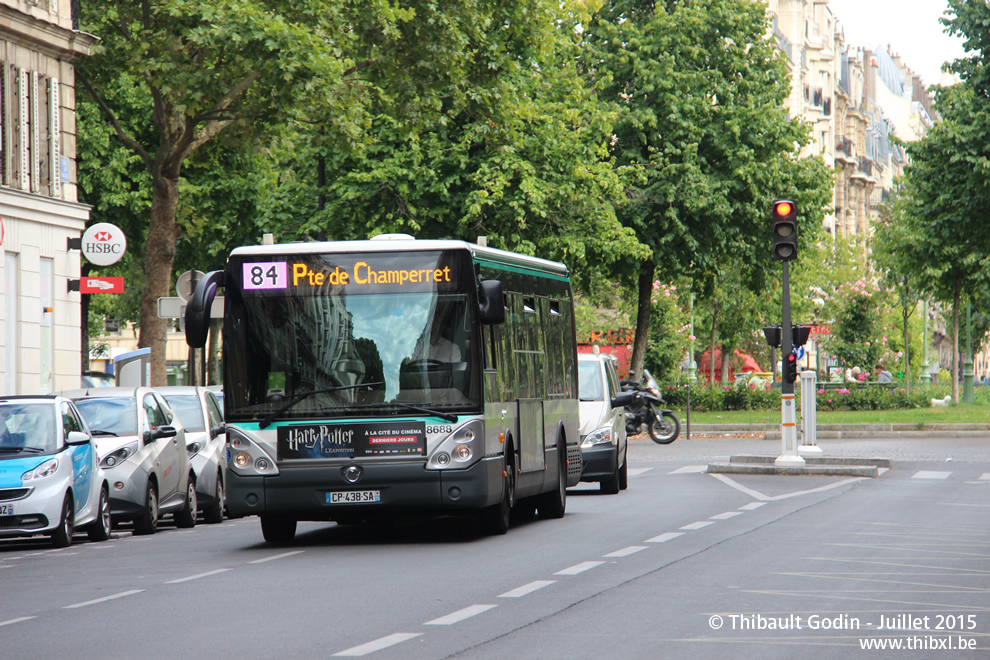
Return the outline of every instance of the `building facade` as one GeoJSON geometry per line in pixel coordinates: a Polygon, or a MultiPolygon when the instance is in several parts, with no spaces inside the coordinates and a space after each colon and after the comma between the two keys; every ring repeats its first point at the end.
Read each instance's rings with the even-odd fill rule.
{"type": "Polygon", "coordinates": [[[73,62],[88,53],[96,38],[76,30],[72,0],[0,0],[0,246],[4,255],[0,268],[0,386],[5,395],[42,393],[79,386],[81,369],[80,294],[68,292],[68,280],[80,278],[80,250],[69,248],[69,239],[79,239],[89,217],[89,207],[77,202],[76,171],[75,80],[73,62]]]}

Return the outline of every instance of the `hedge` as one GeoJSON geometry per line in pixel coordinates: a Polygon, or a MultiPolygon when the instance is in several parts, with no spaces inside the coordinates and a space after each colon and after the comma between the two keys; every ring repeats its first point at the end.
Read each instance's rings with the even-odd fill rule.
{"type": "MultiPolygon", "coordinates": [[[[890,388],[852,384],[848,388],[824,390],[818,388],[816,396],[816,408],[821,411],[906,409],[929,407],[932,398],[944,398],[949,392],[948,386],[930,386],[914,388],[910,391],[900,387],[890,388]]],[[[744,386],[735,387],[701,384],[695,384],[690,387],[691,410],[705,411],[766,410],[779,409],[781,404],[781,391],[775,388],[757,389],[744,386]]],[[[661,386],[661,395],[669,408],[683,410],[687,406],[688,388],[683,384],[666,384],[661,386]]],[[[800,387],[796,385],[795,393],[799,407],[801,398],[800,387]]]]}

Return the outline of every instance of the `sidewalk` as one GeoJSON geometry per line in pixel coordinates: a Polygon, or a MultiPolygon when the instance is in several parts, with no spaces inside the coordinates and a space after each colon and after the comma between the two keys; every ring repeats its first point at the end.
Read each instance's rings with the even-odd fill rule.
{"type": "MultiPolygon", "coordinates": [[[[990,424],[982,423],[970,423],[948,424],[944,423],[924,424],[907,424],[884,423],[880,424],[818,424],[817,429],[817,437],[819,441],[824,439],[863,438],[867,439],[880,438],[986,438],[990,441],[990,424]]],[[[692,424],[690,430],[692,436],[747,434],[769,440],[780,440],[780,424],[692,424]]],[[[681,419],[681,434],[686,435],[687,431],[685,421],[681,419]]],[[[800,443],[800,421],[798,427],[798,439],[800,443]]]]}

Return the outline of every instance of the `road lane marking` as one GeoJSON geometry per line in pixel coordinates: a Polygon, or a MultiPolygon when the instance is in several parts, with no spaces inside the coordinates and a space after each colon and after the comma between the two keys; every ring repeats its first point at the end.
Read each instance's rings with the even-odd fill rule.
{"type": "Polygon", "coordinates": [[[829,484],[816,488],[774,496],[769,496],[744,486],[740,484],[723,474],[716,473],[711,475],[727,485],[753,497],[758,500],[765,502],[770,501],[777,501],[791,498],[826,491],[869,478],[867,477],[854,477],[829,484]]]}
{"type": "Polygon", "coordinates": [[[647,546],[629,546],[629,547],[603,555],[603,557],[610,558],[618,558],[625,557],[640,551],[647,549],[647,546]]]}
{"type": "Polygon", "coordinates": [[[174,580],[168,581],[165,584],[176,584],[194,580],[218,574],[232,570],[232,568],[223,568],[207,572],[174,580]]]}
{"type": "Polygon", "coordinates": [[[680,529],[689,530],[696,530],[716,523],[710,520],[704,521],[698,521],[681,527],[680,529]]]}
{"type": "Polygon", "coordinates": [[[717,473],[709,475],[736,489],[758,500],[765,501],[771,499],[770,496],[764,494],[737,483],[725,475],[717,473]]]}
{"type": "Polygon", "coordinates": [[[1,622],[0,623],[0,627],[18,623],[36,618],[35,616],[28,616],[24,617],[21,617],[1,622]]]}
{"type": "Polygon", "coordinates": [[[518,598],[529,594],[533,592],[555,583],[557,581],[551,580],[538,580],[522,586],[504,593],[498,596],[500,598],[518,598]]]}
{"type": "Polygon", "coordinates": [[[303,553],[306,551],[301,550],[297,550],[279,554],[247,562],[249,564],[257,564],[279,559],[303,553]]]}
{"type": "Polygon", "coordinates": [[[934,480],[939,479],[945,479],[952,473],[948,471],[919,471],[912,476],[913,479],[930,479],[934,480]]]}
{"type": "Polygon", "coordinates": [[[452,625],[497,607],[498,606],[493,604],[487,605],[473,605],[436,619],[427,622],[423,625],[452,625]]]}
{"type": "Polygon", "coordinates": [[[738,516],[744,513],[740,511],[731,511],[709,517],[714,520],[723,520],[738,516]]]}
{"type": "Polygon", "coordinates": [[[351,648],[334,654],[334,656],[355,657],[363,656],[395,645],[422,635],[422,633],[396,633],[371,642],[357,646],[351,648]]]}
{"type": "Polygon", "coordinates": [[[663,543],[677,537],[684,535],[684,532],[669,532],[657,536],[647,540],[646,543],[663,543]]]}
{"type": "Polygon", "coordinates": [[[79,608],[112,600],[144,592],[146,590],[140,589],[142,590],[131,590],[108,596],[88,601],[62,607],[64,609],[70,609],[79,608]]]}
{"type": "Polygon", "coordinates": [[[708,465],[693,465],[691,466],[685,466],[678,469],[667,474],[699,473],[703,473],[708,469],[708,465]]]}
{"type": "Polygon", "coordinates": [[[990,473],[983,473],[979,478],[979,480],[984,481],[990,481],[990,473]]]}
{"type": "Polygon", "coordinates": [[[553,574],[556,575],[574,575],[578,574],[605,563],[602,561],[587,561],[564,569],[553,574]]]}
{"type": "Polygon", "coordinates": [[[754,510],[765,505],[765,502],[751,502],[751,503],[738,507],[741,510],[754,510]]]}
{"type": "Polygon", "coordinates": [[[637,476],[649,471],[653,468],[629,468],[627,471],[627,476],[637,476]]]}

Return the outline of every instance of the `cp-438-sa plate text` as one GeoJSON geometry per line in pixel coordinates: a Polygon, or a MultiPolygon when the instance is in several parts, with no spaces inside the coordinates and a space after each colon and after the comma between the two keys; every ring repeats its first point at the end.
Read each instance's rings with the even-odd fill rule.
{"type": "Polygon", "coordinates": [[[380,490],[368,490],[366,491],[335,491],[326,493],[326,504],[332,504],[367,503],[376,503],[381,502],[380,490]]]}

